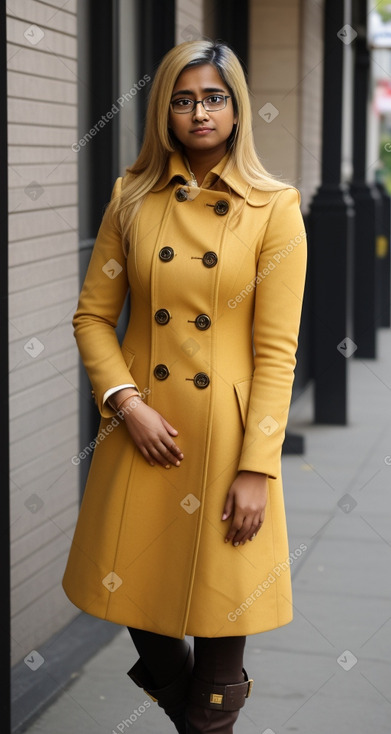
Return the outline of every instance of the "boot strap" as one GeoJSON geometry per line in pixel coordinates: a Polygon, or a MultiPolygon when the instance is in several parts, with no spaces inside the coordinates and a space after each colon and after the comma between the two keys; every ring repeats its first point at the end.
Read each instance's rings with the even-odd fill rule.
{"type": "Polygon", "coordinates": [[[127,673],[131,680],[138,686],[155,702],[157,702],[163,707],[170,705],[178,700],[178,697],[183,697],[186,695],[194,662],[193,653],[189,645],[188,655],[182,670],[176,680],[162,688],[156,689],[154,684],[144,664],[140,658],[127,673]]]}
{"type": "Polygon", "coordinates": [[[234,684],[216,685],[193,677],[190,693],[190,698],[191,702],[203,708],[225,711],[234,711],[244,706],[246,698],[249,698],[253,685],[253,680],[248,678],[246,671],[243,669],[245,678],[244,682],[234,684]]]}
{"type": "Polygon", "coordinates": [[[133,666],[127,673],[130,679],[139,687],[143,689],[146,694],[155,702],[158,700],[146,689],[153,689],[153,684],[143,663],[140,657],[133,666]]]}

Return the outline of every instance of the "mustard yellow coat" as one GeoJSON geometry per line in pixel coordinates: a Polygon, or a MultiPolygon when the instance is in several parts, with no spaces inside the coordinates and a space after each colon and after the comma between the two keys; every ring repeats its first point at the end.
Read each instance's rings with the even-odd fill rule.
{"type": "MultiPolygon", "coordinates": [[[[96,445],[63,581],[64,590],[71,601],[87,613],[118,623],[180,638],[186,635],[209,637],[253,634],[282,626],[293,620],[290,567],[295,553],[289,550],[281,473],[281,450],[290,406],[306,267],[306,240],[298,190],[293,187],[272,192],[251,189],[235,171],[220,179],[226,157],[209,172],[201,188],[188,187],[189,173],[179,151],[170,156],[164,175],[147,197],[137,217],[128,256],[123,253],[120,233],[108,211],[103,217],[73,322],[77,343],[102,417],[96,445]],[[124,424],[102,398],[109,388],[130,382],[135,383],[147,402],[180,431],[176,440],[185,456],[179,468],[150,467],[133,443],[124,424]],[[255,540],[237,548],[223,541],[231,521],[220,521],[227,492],[239,469],[268,474],[268,499],[264,523],[255,540]],[[129,323],[121,347],[114,329],[129,290],[131,303],[129,323]]],[[[117,178],[113,193],[119,193],[123,179],[117,178]]]]}

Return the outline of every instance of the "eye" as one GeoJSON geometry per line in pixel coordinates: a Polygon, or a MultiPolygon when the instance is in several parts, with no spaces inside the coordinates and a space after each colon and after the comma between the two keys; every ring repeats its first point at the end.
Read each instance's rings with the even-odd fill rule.
{"type": "Polygon", "coordinates": [[[213,106],[216,105],[221,105],[224,100],[224,96],[222,95],[214,94],[216,95],[211,95],[207,97],[204,101],[208,104],[213,106]]]}
{"type": "Polygon", "coordinates": [[[189,99],[185,98],[179,98],[181,99],[176,99],[171,102],[173,106],[178,108],[182,108],[193,105],[193,101],[189,99]]]}

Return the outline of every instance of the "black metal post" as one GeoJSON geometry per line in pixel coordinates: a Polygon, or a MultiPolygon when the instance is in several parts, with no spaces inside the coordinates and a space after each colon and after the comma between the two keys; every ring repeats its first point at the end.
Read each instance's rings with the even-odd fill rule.
{"type": "Polygon", "coordinates": [[[235,0],[214,0],[214,4],[204,3],[207,9],[213,4],[213,22],[214,40],[219,40],[224,42],[230,46],[240,60],[246,76],[247,76],[249,44],[249,4],[248,0],[243,0],[239,3],[235,0]]]}
{"type": "MultiPolygon", "coordinates": [[[[104,207],[110,197],[113,182],[118,175],[118,113],[111,111],[119,97],[117,67],[118,39],[115,34],[117,21],[117,3],[108,3],[104,0],[88,0],[90,57],[88,100],[91,127],[103,119],[105,123],[94,138],[90,151],[89,169],[91,176],[90,182],[91,214],[90,230],[95,235],[100,225],[104,207]]],[[[80,89],[81,94],[86,91],[80,89]]]]}
{"type": "Polygon", "coordinates": [[[391,265],[390,250],[391,206],[391,198],[382,181],[377,181],[376,186],[381,198],[381,211],[379,219],[379,228],[376,240],[376,251],[375,276],[376,290],[379,294],[377,304],[376,322],[379,327],[391,327],[391,265]]]}
{"type": "MultiPolygon", "coordinates": [[[[79,140],[97,124],[101,125],[98,135],[93,136],[87,145],[82,146],[78,154],[80,206],[84,209],[79,219],[80,250],[79,265],[80,287],[83,283],[95,239],[103,214],[104,208],[110,197],[113,183],[118,175],[118,116],[115,105],[119,95],[118,84],[118,0],[108,3],[103,0],[88,0],[78,8],[79,66],[78,107],[79,111],[78,134],[79,140]],[[105,42],[100,41],[104,36],[105,42]]],[[[91,395],[91,386],[84,367],[79,360],[79,440],[81,449],[88,445],[97,435],[100,417],[91,395]]],[[[91,461],[91,456],[79,466],[80,493],[82,497],[91,461]]]]}
{"type": "Polygon", "coordinates": [[[311,286],[312,317],[311,338],[313,349],[314,387],[314,423],[346,425],[347,421],[347,372],[348,358],[353,348],[350,306],[351,296],[350,264],[354,219],[353,203],[345,187],[341,182],[342,105],[343,95],[343,58],[346,39],[344,32],[344,3],[339,0],[325,0],[324,17],[323,115],[322,182],[311,203],[308,221],[312,281],[311,286]]]}
{"type": "Polygon", "coordinates": [[[352,23],[357,35],[354,44],[354,73],[353,138],[353,178],[350,185],[350,193],[355,203],[356,221],[354,240],[354,340],[357,347],[354,356],[362,358],[376,358],[377,301],[376,276],[376,239],[379,227],[379,218],[381,214],[381,197],[375,185],[366,182],[367,122],[368,91],[369,83],[370,56],[367,40],[367,0],[353,0],[352,11],[352,23]]]}
{"type": "MultiPolygon", "coordinates": [[[[136,20],[139,38],[138,47],[138,73],[140,78],[147,73],[153,78],[160,62],[166,53],[175,46],[175,0],[161,0],[157,3],[152,0],[136,0],[136,20]]],[[[138,112],[138,135],[141,145],[144,135],[144,129],[147,106],[147,98],[143,96],[139,101],[138,112]]],[[[182,40],[189,40],[187,37],[182,40]]]]}

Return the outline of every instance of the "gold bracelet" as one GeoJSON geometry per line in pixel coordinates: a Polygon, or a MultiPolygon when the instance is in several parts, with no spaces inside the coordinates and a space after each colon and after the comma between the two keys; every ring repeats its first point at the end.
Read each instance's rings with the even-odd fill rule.
{"type": "Polygon", "coordinates": [[[116,409],[117,413],[120,409],[120,408],[126,401],[135,397],[140,397],[141,400],[141,396],[139,393],[135,393],[130,395],[129,395],[120,402],[116,409]]]}

